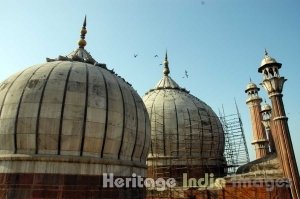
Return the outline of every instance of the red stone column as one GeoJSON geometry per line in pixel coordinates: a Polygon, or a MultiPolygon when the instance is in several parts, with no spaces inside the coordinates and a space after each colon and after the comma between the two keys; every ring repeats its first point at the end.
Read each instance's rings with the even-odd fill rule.
{"type": "Polygon", "coordinates": [[[256,159],[260,158],[265,157],[268,152],[268,139],[267,141],[265,129],[262,123],[261,106],[262,99],[259,97],[258,93],[259,89],[254,83],[250,82],[247,86],[246,90],[244,91],[248,94],[248,98],[246,102],[249,108],[251,121],[252,126],[253,140],[252,144],[254,145],[256,155],[256,159]]]}
{"type": "Polygon", "coordinates": [[[278,144],[280,145],[279,147],[281,151],[280,155],[281,157],[283,170],[286,177],[288,177],[291,181],[291,187],[292,193],[294,198],[299,198],[300,196],[300,187],[299,174],[296,160],[293,148],[289,130],[288,123],[287,124],[288,119],[286,116],[283,104],[282,98],[282,94],[274,94],[270,96],[270,97],[273,107],[273,120],[274,126],[276,133],[276,139],[278,139],[278,144]]]}
{"type": "Polygon", "coordinates": [[[277,62],[274,58],[270,57],[266,51],[266,53],[257,72],[263,73],[263,80],[262,84],[267,92],[272,103],[272,119],[274,131],[273,136],[276,148],[277,153],[281,166],[283,170],[284,176],[290,180],[291,192],[294,199],[300,199],[300,181],[298,168],[291,139],[288,124],[288,119],[285,113],[282,97],[282,92],[284,84],[286,80],[285,78],[280,76],[279,71],[282,64],[277,62]]]}

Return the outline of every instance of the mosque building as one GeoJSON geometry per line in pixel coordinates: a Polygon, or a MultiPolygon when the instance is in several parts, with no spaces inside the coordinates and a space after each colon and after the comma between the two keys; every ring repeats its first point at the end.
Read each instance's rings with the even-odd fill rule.
{"type": "Polygon", "coordinates": [[[226,148],[226,130],[223,123],[210,106],[193,95],[186,89],[179,86],[171,77],[167,52],[163,64],[163,74],[157,85],[141,98],[132,85],[102,63],[98,63],[86,50],[86,17],[81,30],[81,36],[76,49],[66,56],[59,56],[54,59],[48,58],[46,63],[35,65],[9,77],[0,84],[0,198],[9,199],[74,199],[79,198],[88,199],[156,199],[160,198],[187,199],[228,199],[235,198],[260,199],[269,198],[300,199],[300,186],[299,175],[282,98],[283,83],[287,80],[278,73],[282,65],[266,53],[258,70],[263,76],[262,85],[269,95],[271,105],[261,105],[262,100],[259,96],[259,89],[255,83],[251,82],[246,87],[247,98],[246,103],[249,107],[256,160],[240,166],[234,174],[230,174],[228,169],[231,165],[225,154],[226,148]],[[149,186],[144,182],[146,178],[154,181],[172,179],[174,184],[156,184],[149,186]]]}

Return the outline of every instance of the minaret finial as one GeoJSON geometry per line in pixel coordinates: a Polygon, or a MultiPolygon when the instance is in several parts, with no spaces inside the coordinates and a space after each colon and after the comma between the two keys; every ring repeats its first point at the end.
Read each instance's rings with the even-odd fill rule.
{"type": "Polygon", "coordinates": [[[167,60],[168,59],[167,54],[167,49],[165,55],[165,60],[167,60]]]}
{"type": "Polygon", "coordinates": [[[164,68],[163,72],[165,76],[169,76],[168,75],[170,72],[168,65],[168,61],[167,50],[166,51],[164,63],[164,68]]]}
{"type": "Polygon", "coordinates": [[[87,32],[86,27],[86,16],[85,16],[83,24],[81,31],[81,35],[80,36],[81,38],[78,42],[79,48],[84,48],[86,46],[87,42],[85,40],[85,36],[87,32]]]}
{"type": "Polygon", "coordinates": [[[268,56],[268,52],[266,48],[265,49],[265,56],[268,56]]]}

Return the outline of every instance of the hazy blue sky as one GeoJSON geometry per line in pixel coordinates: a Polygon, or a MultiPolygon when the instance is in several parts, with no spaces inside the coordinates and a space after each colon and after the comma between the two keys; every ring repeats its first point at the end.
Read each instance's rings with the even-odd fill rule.
{"type": "MultiPolygon", "coordinates": [[[[46,57],[55,58],[59,55],[66,55],[77,47],[77,42],[84,15],[87,15],[88,33],[86,39],[88,44],[86,48],[98,62],[105,63],[132,84],[141,96],[156,84],[162,76],[162,63],[166,48],[168,52],[171,75],[182,87],[186,87],[191,93],[207,103],[218,113],[218,109],[224,105],[227,115],[235,112],[234,99],[235,97],[241,113],[251,159],[254,159],[254,151],[251,145],[252,138],[249,114],[248,109],[245,103],[246,97],[244,90],[250,79],[258,85],[262,80],[262,76],[257,71],[259,65],[264,54],[264,48],[268,49],[270,55],[282,63],[281,75],[288,79],[284,88],[284,101],[297,159],[300,163],[300,95],[299,91],[300,81],[300,1],[271,0],[126,0],[88,1],[78,0],[53,0],[49,1],[33,0],[22,1],[16,0],[0,0],[1,5],[0,20],[1,33],[0,38],[0,81],[18,71],[34,64],[45,62],[46,57]],[[189,74],[189,78],[182,78],[186,69],[189,74]],[[135,59],[132,54],[139,54],[135,59]],[[159,57],[155,58],[156,53],[159,57]]],[[[261,89],[260,96],[268,100],[265,90],[261,89]]]]}

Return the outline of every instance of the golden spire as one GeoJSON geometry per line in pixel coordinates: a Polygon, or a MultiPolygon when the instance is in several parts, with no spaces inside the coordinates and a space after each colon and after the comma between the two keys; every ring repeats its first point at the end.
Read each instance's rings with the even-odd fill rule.
{"type": "Polygon", "coordinates": [[[163,72],[165,76],[169,76],[168,75],[170,72],[168,65],[169,64],[167,55],[167,51],[166,51],[164,63],[164,68],[163,72]]]}
{"type": "Polygon", "coordinates": [[[86,46],[87,42],[85,40],[85,36],[87,32],[86,27],[86,16],[85,16],[83,24],[81,31],[81,38],[78,42],[79,48],[84,48],[86,46]]]}

